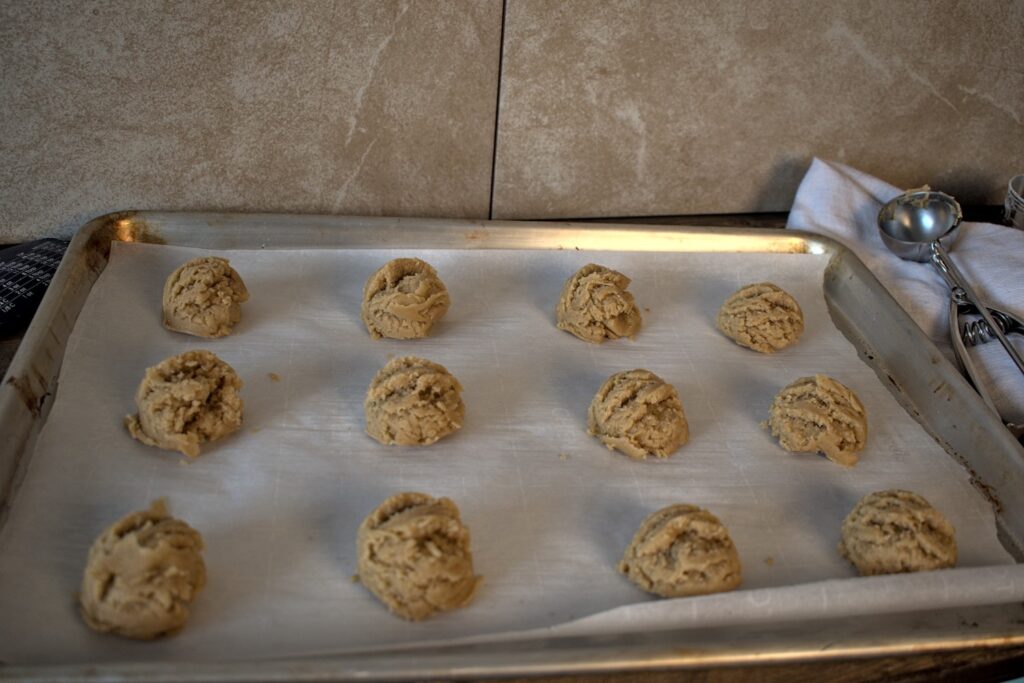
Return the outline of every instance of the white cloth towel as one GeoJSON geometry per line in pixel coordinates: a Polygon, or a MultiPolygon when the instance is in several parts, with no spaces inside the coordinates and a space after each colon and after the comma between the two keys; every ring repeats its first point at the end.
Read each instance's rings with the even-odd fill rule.
{"type": "MultiPolygon", "coordinates": [[[[861,259],[945,355],[955,364],[950,338],[948,315],[949,289],[932,264],[902,261],[888,250],[879,236],[876,219],[883,204],[904,191],[883,181],[839,163],[815,159],[798,189],[788,221],[788,227],[826,235],[844,244],[861,259]]],[[[1024,318],[1024,232],[1000,225],[964,222],[958,242],[951,249],[952,257],[961,271],[988,305],[1024,318]]],[[[1019,423],[1024,422],[1024,378],[997,340],[970,349],[971,356],[1003,419],[1019,423]]],[[[1012,334],[1008,339],[1024,352],[1024,336],[1012,334]]]]}

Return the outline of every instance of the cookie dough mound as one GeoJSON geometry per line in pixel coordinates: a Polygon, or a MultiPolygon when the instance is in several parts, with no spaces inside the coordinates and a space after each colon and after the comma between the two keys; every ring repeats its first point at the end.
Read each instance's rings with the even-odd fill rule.
{"type": "Polygon", "coordinates": [[[470,601],[481,579],[473,573],[469,530],[462,524],[458,508],[449,498],[436,499],[421,493],[399,493],[387,499],[362,522],[357,536],[358,570],[360,582],[395,614],[406,619],[416,621],[426,619],[435,613],[462,607],[470,601]]]}
{"type": "Polygon", "coordinates": [[[125,417],[125,424],[132,436],[143,443],[163,449],[178,451],[189,457],[197,457],[200,453],[200,444],[222,438],[239,429],[242,423],[242,401],[239,395],[242,382],[231,367],[209,351],[193,350],[167,359],[147,369],[135,395],[138,414],[125,417]]]}
{"type": "Polygon", "coordinates": [[[108,528],[97,538],[90,549],[79,596],[81,614],[88,626],[97,631],[138,639],[151,639],[175,633],[184,627],[189,616],[191,604],[205,584],[207,571],[201,555],[203,540],[199,533],[184,522],[170,516],[162,501],[156,501],[149,510],[131,513],[108,528]]]}
{"type": "Polygon", "coordinates": [[[855,393],[839,382],[819,373],[813,377],[804,377],[790,384],[777,394],[772,403],[768,422],[772,435],[778,437],[781,446],[787,451],[821,453],[837,464],[853,467],[858,460],[857,453],[864,448],[867,436],[867,423],[865,410],[855,393]]]}
{"type": "Polygon", "coordinates": [[[919,495],[906,490],[887,490],[869,494],[860,500],[843,522],[839,550],[842,556],[851,562],[862,575],[926,571],[954,566],[958,557],[953,527],[944,516],[919,495]]]}
{"type": "Polygon", "coordinates": [[[413,356],[392,359],[379,371],[370,384],[364,404],[367,433],[384,445],[429,445],[460,428],[466,411],[461,396],[462,386],[444,366],[413,356]]]}
{"type": "Polygon", "coordinates": [[[557,327],[589,342],[600,343],[607,339],[617,339],[621,337],[634,338],[641,326],[641,317],[633,296],[627,289],[631,279],[621,273],[596,264],[587,264],[568,279],[563,288],[556,310],[557,327]]]}
{"type": "Polygon", "coordinates": [[[588,412],[588,434],[599,437],[609,449],[616,449],[633,458],[643,459],[650,455],[667,458],[688,440],[688,425],[680,399],[675,388],[650,371],[643,369],[635,369],[614,374],[605,381],[591,402],[588,412]]]}
{"type": "Polygon", "coordinates": [[[228,335],[241,318],[241,304],[249,299],[248,292],[240,276],[229,264],[228,260],[217,257],[204,257],[188,261],[173,272],[167,280],[163,292],[162,304],[164,325],[170,330],[207,338],[216,338],[228,335]]]}
{"type": "Polygon", "coordinates": [[[737,588],[741,582],[741,565],[736,549],[727,531],[718,518],[706,510],[691,505],[677,504],[659,510],[645,519],[624,554],[618,570],[644,591],[664,597],[679,597],[727,591],[737,588]]]}
{"type": "Polygon", "coordinates": [[[719,310],[717,317],[717,328],[738,344],[762,353],[772,353],[795,343],[803,332],[804,324],[802,311],[794,298],[776,285],[769,283],[758,283],[745,286],[728,298],[719,310]]]}
{"type": "Polygon", "coordinates": [[[362,310],[362,318],[372,338],[412,339],[427,337],[434,323],[445,315],[450,305],[448,291],[433,267],[425,261],[414,258],[399,258],[388,262],[371,276],[364,287],[362,310]]]}

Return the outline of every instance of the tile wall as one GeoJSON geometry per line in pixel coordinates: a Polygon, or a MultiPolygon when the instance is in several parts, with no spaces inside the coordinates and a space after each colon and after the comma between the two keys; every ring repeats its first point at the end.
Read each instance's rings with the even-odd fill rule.
{"type": "Polygon", "coordinates": [[[1001,203],[1008,178],[1024,169],[1024,1],[788,0],[620,0],[355,0],[287,2],[159,2],[155,0],[80,2],[0,0],[0,242],[69,233],[93,216],[121,209],[268,211],[414,216],[533,218],[770,211],[787,209],[800,178],[814,155],[843,161],[905,186],[929,183],[971,203],[1001,203]]]}

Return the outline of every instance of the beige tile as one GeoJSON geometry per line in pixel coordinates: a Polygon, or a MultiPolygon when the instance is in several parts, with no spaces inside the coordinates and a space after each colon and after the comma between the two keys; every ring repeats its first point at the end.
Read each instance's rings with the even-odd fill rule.
{"type": "Polygon", "coordinates": [[[788,209],[798,182],[813,156],[835,159],[908,187],[928,182],[969,202],[1001,203],[1009,177],[1024,170],[1024,3],[809,0],[706,1],[680,0],[624,2],[509,0],[506,16],[494,205],[498,217],[550,217],[739,212],[788,209]]]}
{"type": "Polygon", "coordinates": [[[90,217],[118,209],[194,209],[481,217],[488,213],[501,20],[501,0],[446,2],[345,1],[172,3],[119,0],[112,2],[1,2],[0,16],[0,241],[68,232],[90,217]]]}

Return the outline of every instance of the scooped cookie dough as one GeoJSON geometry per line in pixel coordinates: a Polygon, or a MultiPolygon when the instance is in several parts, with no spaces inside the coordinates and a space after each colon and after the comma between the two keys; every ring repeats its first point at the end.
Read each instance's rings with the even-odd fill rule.
{"type": "Polygon", "coordinates": [[[436,321],[442,318],[450,307],[449,293],[433,267],[425,261],[414,258],[399,258],[388,262],[371,276],[364,287],[362,310],[362,318],[372,338],[410,339],[426,337],[436,321]]]}
{"type": "Polygon", "coordinates": [[[164,325],[170,330],[207,338],[216,338],[228,335],[241,318],[241,304],[249,299],[249,295],[245,285],[238,273],[230,266],[228,260],[217,257],[205,257],[191,260],[182,265],[169,276],[164,287],[162,303],[164,325]]]}
{"type": "Polygon", "coordinates": [[[361,523],[357,539],[359,581],[395,614],[406,619],[416,621],[425,619],[436,613],[465,606],[471,599],[481,579],[473,571],[469,529],[462,524],[458,508],[449,498],[436,499],[421,493],[399,493],[388,498],[361,523]]]}
{"type": "Polygon", "coordinates": [[[664,597],[679,597],[727,591],[737,588],[741,582],[741,566],[737,551],[727,531],[718,518],[706,510],[691,505],[677,504],[659,510],[645,519],[624,554],[618,570],[644,591],[664,597]]]}
{"type": "Polygon", "coordinates": [[[906,490],[888,490],[869,494],[860,500],[843,522],[839,550],[840,554],[854,565],[861,575],[868,575],[924,571],[950,567],[956,565],[957,553],[954,528],[947,519],[921,496],[906,490]]]}
{"type": "Polygon", "coordinates": [[[462,386],[444,366],[413,356],[392,359],[379,371],[370,384],[364,403],[366,432],[384,445],[430,445],[460,428],[464,417],[465,407],[461,397],[462,386]]]}
{"type": "Polygon", "coordinates": [[[804,324],[802,311],[794,298],[776,285],[769,283],[757,283],[743,287],[727,299],[718,312],[717,319],[717,328],[738,344],[762,353],[772,353],[795,343],[803,332],[804,324]]]}
{"type": "Polygon", "coordinates": [[[242,382],[231,367],[209,351],[195,350],[171,357],[147,369],[135,395],[138,414],[126,416],[124,423],[133,437],[145,444],[168,450],[176,450],[189,457],[197,457],[200,453],[200,444],[222,438],[239,429],[242,423],[243,402],[239,395],[242,382]]]}
{"type": "Polygon", "coordinates": [[[839,382],[819,373],[813,377],[804,377],[790,384],[777,394],[772,403],[768,422],[772,435],[778,437],[780,445],[787,451],[821,453],[836,464],[853,467],[859,459],[857,453],[864,448],[867,436],[867,423],[865,410],[855,393],[839,382]]]}
{"type": "Polygon", "coordinates": [[[80,610],[84,620],[93,630],[138,639],[151,639],[175,633],[184,627],[189,617],[191,604],[206,583],[206,568],[202,557],[203,541],[199,533],[184,522],[169,515],[162,501],[156,501],[148,510],[131,513],[108,528],[97,538],[90,549],[79,596],[80,610]]]}
{"type": "Polygon", "coordinates": [[[641,326],[641,316],[631,293],[627,291],[631,279],[621,273],[596,264],[587,264],[566,281],[556,308],[557,327],[589,342],[600,343],[607,339],[617,339],[621,337],[634,338],[641,326]]]}
{"type": "Polygon", "coordinates": [[[635,369],[614,374],[605,381],[591,402],[588,412],[588,433],[599,438],[610,449],[616,449],[633,458],[643,459],[650,455],[664,458],[669,456],[688,440],[688,425],[680,399],[675,388],[650,371],[643,369],[635,369]]]}

